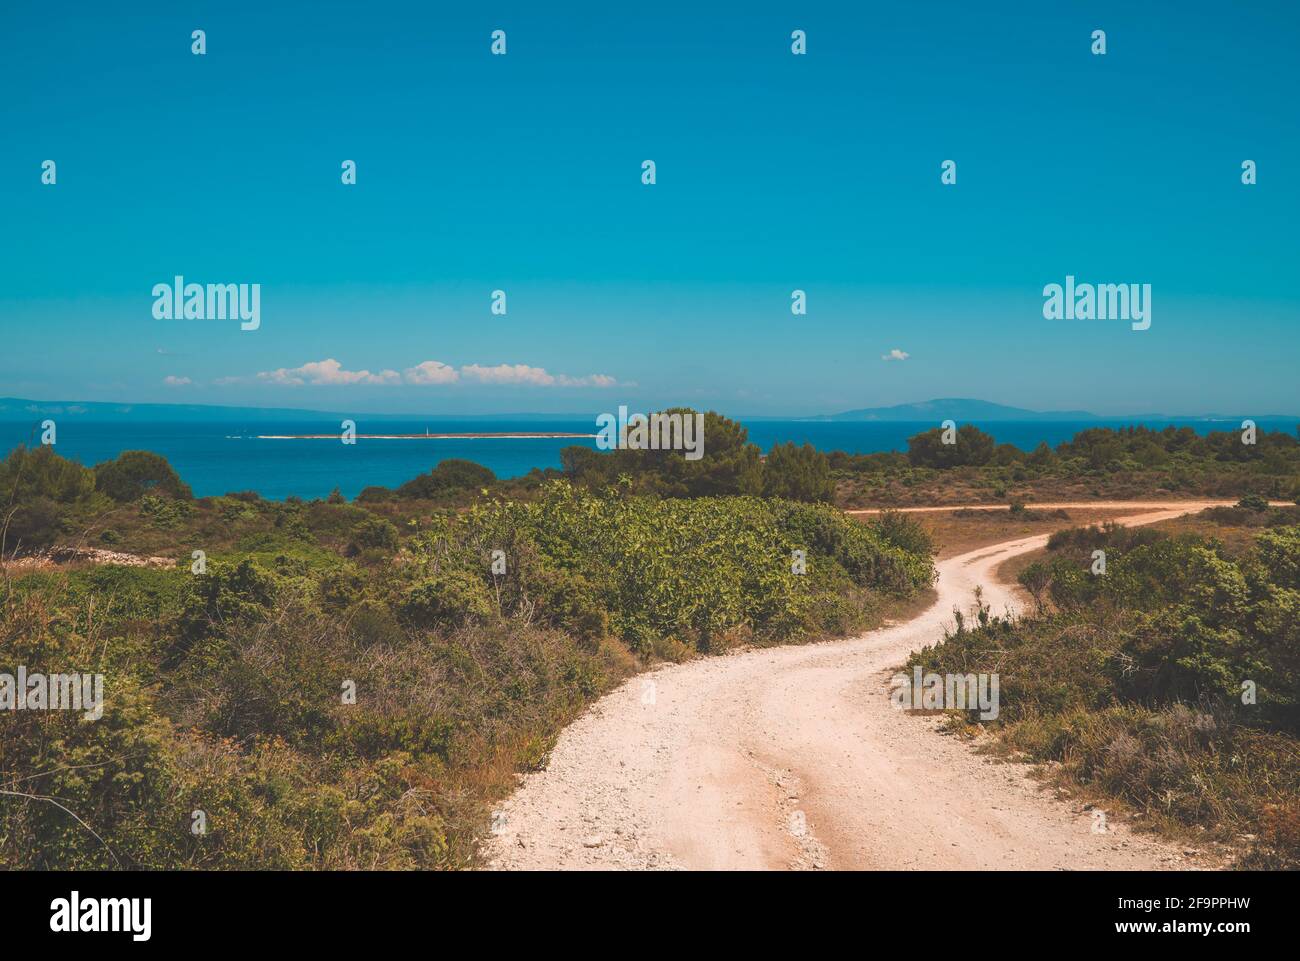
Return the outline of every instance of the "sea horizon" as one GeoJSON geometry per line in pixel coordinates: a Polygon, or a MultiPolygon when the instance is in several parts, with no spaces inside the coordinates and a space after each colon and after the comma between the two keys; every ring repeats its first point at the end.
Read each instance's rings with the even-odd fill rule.
{"type": "MultiPolygon", "coordinates": [[[[395,487],[449,459],[469,460],[489,468],[499,478],[520,477],[535,469],[561,468],[560,452],[567,446],[596,447],[592,420],[565,419],[428,417],[418,423],[435,434],[496,435],[416,437],[412,419],[355,417],[358,442],[349,446],[335,440],[341,425],[322,416],[316,419],[220,421],[104,421],[70,418],[58,422],[55,449],[61,455],[91,466],[130,450],[146,450],[163,455],[199,498],[250,490],[269,500],[324,498],[336,489],[350,499],[369,486],[395,487]]],[[[779,443],[810,444],[819,451],[864,454],[907,450],[907,438],[939,425],[934,421],[848,421],[738,418],[763,454],[779,443]]],[[[1189,427],[1201,434],[1237,427],[1232,419],[1097,417],[1079,421],[967,420],[996,439],[1028,452],[1044,442],[1053,448],[1088,428],[1189,427]]],[[[6,455],[19,445],[40,444],[40,421],[0,421],[0,447],[6,455]]],[[[1295,432],[1298,418],[1256,418],[1258,430],[1295,432]]]]}
{"type": "Polygon", "coordinates": [[[295,947],[375,942],[364,922],[428,916],[427,877],[488,871],[875,872],[890,893],[874,905],[908,934],[935,912],[927,872],[960,872],[962,920],[1045,945],[1152,932],[1238,938],[1276,928],[1286,896],[1258,880],[1300,864],[1300,287],[1293,282],[1300,126],[1293,121],[1300,9],[1296,4],[832,4],[478,5],[143,4],[125,8],[9,3],[0,32],[6,147],[0,154],[5,280],[0,289],[0,877],[12,932],[205,945],[272,930],[295,947]]]}

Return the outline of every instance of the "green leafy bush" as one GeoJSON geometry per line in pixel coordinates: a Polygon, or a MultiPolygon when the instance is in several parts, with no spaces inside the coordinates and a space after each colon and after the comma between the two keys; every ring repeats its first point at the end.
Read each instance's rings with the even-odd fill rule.
{"type": "MultiPolygon", "coordinates": [[[[246,558],[233,566],[210,561],[206,573],[192,576],[186,581],[181,597],[181,609],[177,622],[177,632],[170,649],[172,658],[186,655],[198,642],[224,639],[231,628],[264,619],[276,598],[277,586],[275,576],[246,558]]],[[[218,654],[208,655],[209,659],[225,657],[223,648],[218,654]]]]}
{"type": "Polygon", "coordinates": [[[403,484],[394,492],[398,498],[435,498],[450,491],[474,490],[491,485],[496,476],[490,469],[470,461],[452,458],[441,462],[428,473],[419,476],[403,484]]]}
{"type": "MultiPolygon", "coordinates": [[[[0,725],[0,784],[22,783],[20,794],[0,795],[0,866],[8,868],[425,868],[469,865],[487,806],[514,784],[514,771],[540,765],[558,728],[638,664],[631,652],[680,658],[735,646],[853,631],[875,615],[880,595],[923,589],[933,576],[927,544],[904,522],[857,523],[824,505],[740,496],[662,499],[619,486],[597,492],[535,476],[524,500],[480,499],[468,509],[435,511],[395,498],[366,508],[332,499],[276,503],[240,494],[191,502],[152,487],[124,508],[85,482],[94,476],[45,453],[11,482],[28,485],[23,507],[51,503],[40,526],[81,524],[100,510],[110,511],[124,551],[139,551],[141,542],[183,559],[175,568],[98,565],[24,573],[0,597],[0,658],[38,670],[103,670],[108,704],[104,719],[91,724],[57,712],[22,712],[17,723],[0,725]],[[208,550],[206,573],[191,573],[190,544],[208,550]],[[806,551],[807,574],[792,571],[793,551],[806,551]],[[207,815],[207,834],[190,831],[196,809],[207,815]]],[[[661,491],[730,486],[752,461],[741,442],[728,469],[697,474],[671,466],[647,475],[661,491]]]]}
{"type": "Polygon", "coordinates": [[[59,505],[46,496],[34,496],[9,510],[6,527],[4,514],[0,514],[0,527],[4,528],[3,550],[8,555],[20,550],[24,551],[35,550],[51,545],[62,532],[61,515],[59,505]]]}
{"type": "Polygon", "coordinates": [[[369,549],[378,549],[390,551],[396,548],[399,540],[397,528],[389,521],[379,518],[368,518],[359,522],[351,529],[349,537],[349,553],[356,554],[369,549]]]}
{"type": "MultiPolygon", "coordinates": [[[[603,453],[584,447],[568,447],[560,453],[566,477],[575,483],[597,491],[625,479],[640,493],[676,498],[758,495],[763,491],[763,466],[758,447],[748,441],[748,431],[744,426],[710,410],[703,414],[703,456],[689,460],[683,450],[620,448],[603,453]]],[[[688,408],[671,408],[648,416],[684,419],[697,417],[699,413],[688,408]]]]}
{"type": "Polygon", "coordinates": [[[829,458],[808,444],[798,447],[792,443],[773,445],[763,464],[763,495],[769,497],[775,497],[798,501],[829,502],[834,495],[834,484],[832,479],[829,458]]]}
{"type": "Polygon", "coordinates": [[[1190,535],[1172,537],[1151,529],[1106,526],[1061,532],[1048,542],[1054,556],[1022,571],[1021,582],[1041,598],[1048,594],[1055,609],[1018,621],[995,618],[972,630],[961,626],[940,645],[922,651],[909,662],[937,672],[999,672],[1002,708],[995,725],[1004,744],[1038,760],[1063,762],[1063,774],[1120,797],[1161,819],[1210,827],[1229,837],[1249,832],[1263,838],[1246,860],[1273,867],[1300,865],[1300,836],[1288,827],[1299,814],[1294,805],[1300,781],[1300,525],[1266,529],[1254,535],[1255,549],[1238,557],[1227,554],[1219,543],[1190,535]],[[1106,573],[1092,574],[1093,550],[1106,551],[1106,573]]]}
{"type": "Polygon", "coordinates": [[[458,564],[479,572],[485,584],[490,576],[485,560],[493,549],[502,550],[514,566],[501,588],[507,614],[530,602],[528,577],[538,564],[582,577],[581,587],[570,591],[600,603],[608,613],[610,630],[640,652],[651,652],[656,639],[691,638],[701,650],[708,650],[714,636],[742,627],[767,640],[815,633],[819,628],[811,614],[814,597],[844,591],[854,584],[904,594],[928,586],[932,573],[930,557],[913,554],[830,507],[742,497],[656,500],[590,492],[561,481],[544,486],[540,500],[479,505],[442,528],[417,537],[410,546],[419,566],[458,564]],[[808,576],[794,573],[794,550],[806,551],[808,576]]]}
{"type": "Polygon", "coordinates": [[[72,503],[88,497],[95,488],[95,473],[78,463],[57,455],[50,446],[41,446],[31,450],[19,445],[12,450],[0,464],[0,505],[21,504],[36,498],[43,498],[62,504],[72,503]]]}
{"type": "Polygon", "coordinates": [[[1239,500],[1236,507],[1261,513],[1269,509],[1268,499],[1258,494],[1249,494],[1239,500]]]}
{"type": "Polygon", "coordinates": [[[98,464],[94,469],[96,488],[116,500],[122,502],[138,500],[146,494],[160,492],[174,498],[190,499],[192,495],[190,488],[183,482],[164,457],[148,451],[125,451],[115,459],[98,464]]]}
{"type": "Polygon", "coordinates": [[[996,445],[995,439],[971,424],[963,424],[956,432],[954,444],[943,444],[944,429],[936,428],[911,437],[908,442],[908,460],[914,467],[948,468],[971,465],[980,466],[989,463],[993,457],[996,445]]]}
{"type": "Polygon", "coordinates": [[[439,573],[422,579],[403,593],[399,608],[404,619],[414,626],[428,628],[456,626],[488,619],[493,613],[492,601],[482,580],[465,571],[453,570],[439,573]]]}

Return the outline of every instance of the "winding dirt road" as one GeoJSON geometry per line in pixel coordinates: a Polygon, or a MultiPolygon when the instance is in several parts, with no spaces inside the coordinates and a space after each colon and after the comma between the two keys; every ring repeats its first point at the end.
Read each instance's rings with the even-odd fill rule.
{"type": "MultiPolygon", "coordinates": [[[[1112,818],[1105,833],[1094,832],[1095,815],[1049,796],[1028,775],[1028,765],[992,762],[956,739],[936,733],[937,719],[904,714],[888,702],[889,679],[911,651],[940,640],[955,607],[970,609],[977,584],[995,613],[1017,606],[1010,588],[992,579],[1003,561],[1046,544],[1042,534],[986,547],[940,562],[936,603],[915,618],[850,640],[758,650],[671,665],[634,677],[602,699],[560,735],[546,769],[529,776],[498,813],[483,853],[487,867],[498,869],[1099,869],[1190,868],[1181,849],[1129,832],[1112,818]]],[[[1179,502],[1121,520],[1130,525],[1153,523],[1212,506],[1213,502],[1179,502]]]]}

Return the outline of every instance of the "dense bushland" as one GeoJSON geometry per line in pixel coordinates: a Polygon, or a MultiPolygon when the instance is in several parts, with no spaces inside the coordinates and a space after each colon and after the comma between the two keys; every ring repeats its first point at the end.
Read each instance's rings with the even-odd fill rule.
{"type": "Polygon", "coordinates": [[[1148,528],[1092,527],[1062,532],[1050,539],[1050,557],[1023,570],[1020,581],[1037,599],[1038,616],[1012,621],[980,611],[973,625],[961,621],[941,645],[919,653],[912,662],[938,672],[999,672],[1002,711],[994,726],[1001,744],[1035,760],[1060,763],[1060,776],[1122,801],[1147,820],[1166,827],[1208,831],[1213,837],[1247,847],[1243,865],[1300,867],[1300,510],[1221,509],[1212,515],[1225,524],[1248,519],[1254,532],[1245,551],[1229,552],[1218,539],[1192,534],[1174,536],[1148,528]],[[1098,569],[1096,551],[1104,551],[1105,572],[1098,569]]]}
{"type": "Polygon", "coordinates": [[[107,706],[99,721],[68,711],[0,711],[0,865],[11,868],[397,868],[465,866],[492,802],[512,788],[514,772],[540,765],[557,730],[610,685],[657,658],[685,658],[743,643],[776,643],[851,631],[874,622],[886,597],[914,594],[931,583],[930,545],[923,532],[902,516],[859,525],[828,506],[749,496],[663,499],[638,494],[631,479],[599,491],[558,479],[540,483],[522,500],[468,491],[491,480],[472,465],[454,464],[387,495],[273,503],[248,493],[196,500],[156,462],[130,456],[119,468],[89,471],[44,450],[14,452],[0,467],[0,490],[10,521],[39,501],[51,504],[42,538],[175,559],[166,567],[5,565],[0,586],[0,671],[103,673],[107,706]],[[448,490],[471,505],[453,508],[435,498],[448,490]],[[805,551],[806,574],[794,573],[795,551],[805,551]]]}
{"type": "MultiPolygon", "coordinates": [[[[712,411],[704,413],[704,457],[690,461],[675,450],[618,449],[606,452],[576,446],[563,449],[561,456],[565,476],[575,483],[598,490],[626,478],[637,492],[676,498],[707,496],[747,496],[764,495],[809,502],[830,501],[835,493],[828,456],[807,444],[800,447],[793,444],[775,445],[765,459],[755,444],[748,442],[748,430],[742,425],[712,411]]],[[[670,409],[663,414],[689,416],[695,412],[684,409],[670,409]]]]}
{"type": "Polygon", "coordinates": [[[908,451],[858,455],[835,452],[828,454],[836,485],[836,502],[848,506],[1065,498],[1236,497],[1251,494],[1269,499],[1294,501],[1300,498],[1300,442],[1294,433],[1260,432],[1254,444],[1243,444],[1241,431],[1212,432],[1202,437],[1190,428],[1098,428],[1082,431],[1054,449],[1044,443],[1029,453],[997,441],[972,425],[961,425],[954,444],[944,445],[939,428],[910,437],[908,451]]]}

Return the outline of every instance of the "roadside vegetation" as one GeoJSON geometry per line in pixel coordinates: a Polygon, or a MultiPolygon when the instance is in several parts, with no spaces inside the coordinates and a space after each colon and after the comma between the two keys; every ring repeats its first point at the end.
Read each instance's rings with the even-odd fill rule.
{"type": "Polygon", "coordinates": [[[1242,504],[1201,515],[1201,529],[1175,538],[1102,526],[1056,536],[1049,559],[1024,571],[1038,613],[1012,624],[983,612],[917,661],[936,671],[1000,671],[1004,710],[994,730],[1003,750],[1050,764],[1056,776],[1121,802],[1154,825],[1246,844],[1248,866],[1296,866],[1300,840],[1296,702],[1300,614],[1296,512],[1267,506],[1296,493],[1300,454],[1292,436],[1265,433],[1249,448],[1233,433],[1200,438],[1189,431],[1088,431],[1054,450],[1012,451],[965,427],[956,452],[921,434],[907,454],[848,455],[783,444],[762,457],[741,425],[707,413],[705,458],[690,462],[676,452],[565,450],[562,468],[502,480],[473,462],[450,460],[394,489],[369,487],[356,498],[268,501],[249,491],[199,499],[161,456],[136,451],[88,468],[44,448],[12,450],[0,466],[0,671],[104,673],[107,708],[98,722],[67,711],[0,711],[0,866],[12,868],[417,868],[470,866],[493,804],[513,788],[517,773],[541,765],[558,731],[604,691],[649,664],[721,653],[738,646],[806,641],[864,630],[932,585],[933,519],[887,513],[858,522],[832,504],[1009,502],[1008,511],[953,518],[973,539],[1068,522],[1034,499],[1232,495],[1242,504]],[[1093,549],[1107,550],[1107,576],[1088,574],[1093,549]],[[1256,683],[1256,703],[1240,704],[1245,680],[1256,683]]]}
{"type": "MultiPolygon", "coordinates": [[[[776,444],[765,459],[757,446],[749,441],[746,427],[711,411],[704,414],[705,457],[690,461],[672,451],[625,449],[603,452],[580,446],[565,448],[561,453],[564,475],[578,484],[598,489],[625,477],[635,491],[665,497],[730,496],[769,496],[809,502],[829,502],[835,497],[829,456],[809,445],[776,444]]],[[[678,408],[664,413],[683,413],[678,408]]]]}
{"type": "Polygon", "coordinates": [[[1190,428],[1098,428],[1086,430],[1053,449],[1044,443],[1030,453],[997,441],[971,424],[958,429],[955,444],[943,445],[939,428],[911,437],[908,451],[857,455],[835,452],[828,456],[835,487],[835,503],[845,507],[908,506],[993,502],[1068,501],[1099,499],[1137,499],[1238,498],[1247,494],[1293,502],[1300,498],[1300,441],[1294,433],[1259,432],[1253,445],[1242,443],[1240,431],[1213,432],[1202,436],[1190,428]]]}
{"type": "Polygon", "coordinates": [[[1048,557],[1025,567],[1018,579],[1034,599],[1035,614],[1016,620],[997,617],[984,607],[961,619],[942,644],[917,653],[909,663],[940,673],[999,673],[1002,713],[982,728],[993,733],[993,749],[1046,765],[1049,777],[1108,806],[1118,805],[1142,824],[1195,842],[1217,842],[1240,854],[1238,867],[1300,868],[1300,508],[1271,508],[1261,497],[1246,497],[1238,506],[1205,511],[1179,532],[1105,525],[1060,531],[1049,542],[1048,557]],[[1099,552],[1104,552],[1105,573],[1096,573],[1099,552]]]}
{"type": "Polygon", "coordinates": [[[0,465],[0,513],[5,551],[0,587],[0,673],[102,673],[106,705],[99,721],[69,710],[0,710],[0,866],[8,868],[433,868],[469,866],[493,804],[514,786],[516,773],[542,764],[557,731],[607,688],[652,662],[715,654],[739,645],[798,642],[858,631],[878,622],[890,605],[929,589],[933,576],[931,544],[918,525],[893,514],[862,524],[806,494],[826,493],[820,462],[796,450],[789,457],[791,481],[756,473],[742,442],[704,468],[668,456],[599,482],[590,464],[581,479],[542,474],[503,483],[478,465],[449,461],[392,491],[370,488],[356,499],[268,502],[250,492],[196,499],[163,458],[136,451],[90,469],[45,449],[16,449],[0,465]],[[161,566],[22,563],[52,547],[166,557],[161,566]]]}

